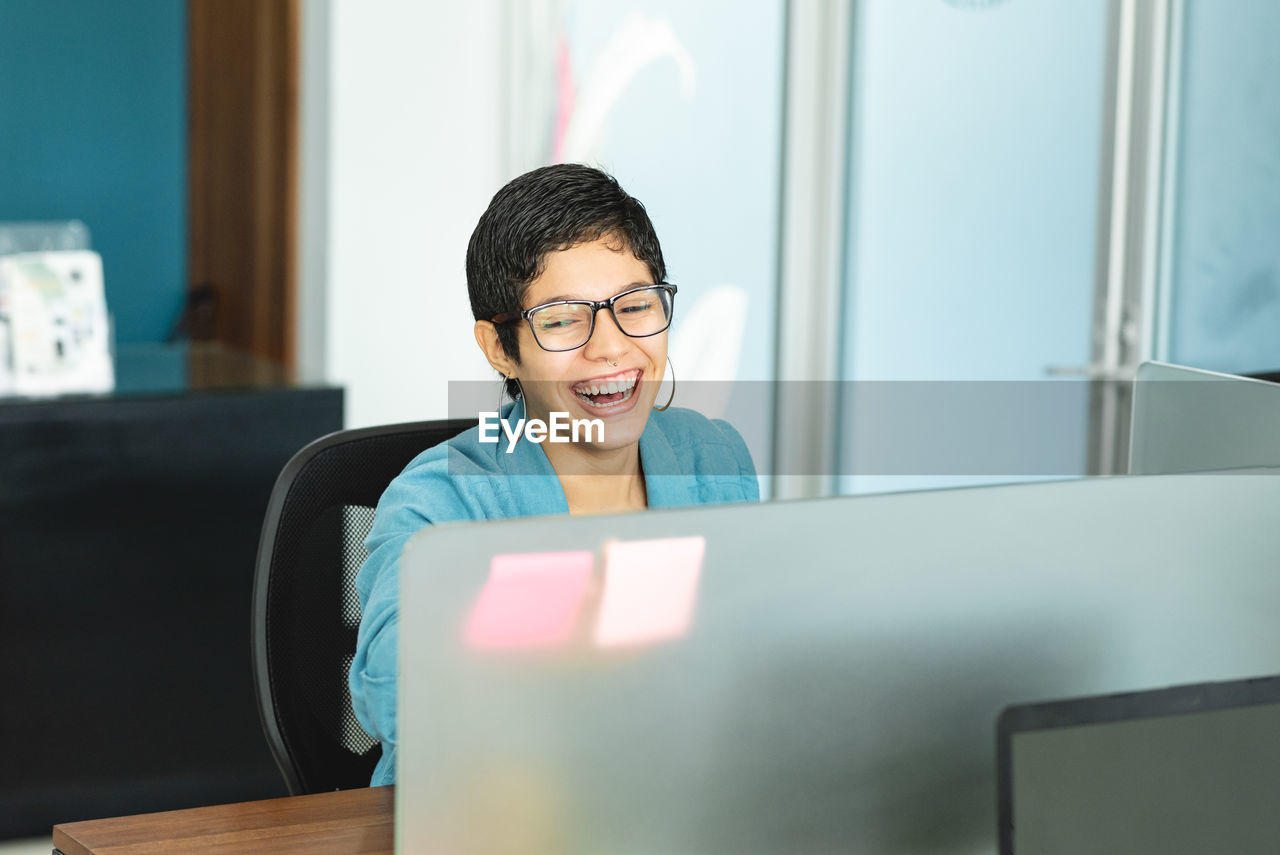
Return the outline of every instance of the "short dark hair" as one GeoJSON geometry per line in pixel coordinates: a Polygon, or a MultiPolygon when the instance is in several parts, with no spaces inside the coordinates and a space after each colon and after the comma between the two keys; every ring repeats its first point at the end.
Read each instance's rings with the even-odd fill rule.
{"type": "MultiPolygon", "coordinates": [[[[616,179],[602,170],[581,164],[561,164],[537,168],[512,180],[496,193],[471,235],[466,258],[466,274],[472,311],[475,320],[487,320],[504,313],[520,313],[528,286],[545,270],[547,254],[605,238],[615,240],[647,266],[655,282],[665,281],[666,269],[659,241],[644,206],[620,187],[616,179]]],[[[498,339],[505,353],[518,363],[519,353],[516,324],[498,324],[498,339]]],[[[519,387],[513,379],[507,386],[513,398],[519,387]]]]}

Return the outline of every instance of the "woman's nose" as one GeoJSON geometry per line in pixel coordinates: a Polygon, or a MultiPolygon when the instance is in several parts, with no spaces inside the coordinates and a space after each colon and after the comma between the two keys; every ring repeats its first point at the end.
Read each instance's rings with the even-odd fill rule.
{"type": "Polygon", "coordinates": [[[585,347],[587,358],[594,358],[603,357],[612,361],[616,361],[611,358],[618,355],[628,347],[628,337],[623,333],[612,312],[607,308],[603,307],[597,311],[596,321],[592,334],[585,347]]]}

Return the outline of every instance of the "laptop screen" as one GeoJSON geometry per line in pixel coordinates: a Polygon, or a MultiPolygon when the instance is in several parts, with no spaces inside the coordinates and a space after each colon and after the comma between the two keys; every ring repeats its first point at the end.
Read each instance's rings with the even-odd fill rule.
{"type": "Polygon", "coordinates": [[[1242,853],[1277,852],[1280,841],[1280,676],[1255,680],[1209,684],[1013,707],[1003,713],[999,722],[1000,788],[1000,834],[1002,855],[1014,853],[1123,853],[1131,855],[1221,852],[1242,853]]]}

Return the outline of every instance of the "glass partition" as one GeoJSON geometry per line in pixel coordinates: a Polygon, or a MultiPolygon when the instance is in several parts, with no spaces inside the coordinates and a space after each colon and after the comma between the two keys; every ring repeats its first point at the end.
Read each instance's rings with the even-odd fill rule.
{"type": "MultiPolygon", "coordinates": [[[[935,0],[868,0],[856,4],[851,94],[852,106],[843,325],[843,378],[856,381],[1050,381],[1048,366],[1089,363],[1105,92],[1107,17],[1104,0],[1068,3],[952,3],[935,0]]],[[[1069,401],[1077,414],[1058,421],[1041,443],[1077,459],[1066,475],[1085,473],[1089,399],[1087,383],[1048,393],[1069,401]]],[[[1010,472],[894,478],[853,474],[843,466],[839,491],[853,493],[1016,479],[1010,472]]],[[[858,397],[859,387],[844,402],[840,457],[866,455],[862,446],[877,417],[858,397]]],[[[944,422],[950,414],[939,407],[930,418],[944,422]]]]}
{"type": "Polygon", "coordinates": [[[1167,194],[1172,213],[1165,275],[1167,340],[1160,352],[1164,360],[1219,371],[1249,373],[1280,370],[1280,244],[1274,238],[1280,228],[1280,148],[1275,144],[1280,127],[1280,51],[1280,5],[1270,0],[1239,0],[1226,4],[1209,0],[1182,0],[1180,53],[1174,57],[1176,86],[1175,121],[1169,131],[1175,151],[1167,194]]]}

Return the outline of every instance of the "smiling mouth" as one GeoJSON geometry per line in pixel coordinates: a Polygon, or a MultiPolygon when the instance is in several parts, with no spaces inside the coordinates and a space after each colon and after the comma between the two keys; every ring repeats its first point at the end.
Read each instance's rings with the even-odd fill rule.
{"type": "Polygon", "coordinates": [[[634,394],[641,372],[637,370],[607,377],[575,384],[572,388],[579,400],[589,407],[597,409],[603,409],[615,406],[629,400],[634,394]]]}

